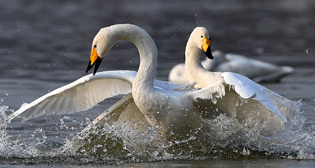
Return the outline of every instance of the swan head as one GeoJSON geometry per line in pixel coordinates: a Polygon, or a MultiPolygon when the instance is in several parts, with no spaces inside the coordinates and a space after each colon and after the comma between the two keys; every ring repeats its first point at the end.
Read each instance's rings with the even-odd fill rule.
{"type": "Polygon", "coordinates": [[[110,27],[108,27],[100,30],[94,38],[93,41],[91,51],[90,60],[86,70],[86,74],[95,64],[93,75],[96,73],[103,59],[103,58],[113,46],[117,40],[114,39],[110,32],[110,27]]]}
{"type": "Polygon", "coordinates": [[[202,27],[196,27],[193,31],[190,38],[193,38],[194,42],[200,50],[204,51],[204,52],[209,59],[213,59],[214,58],[211,51],[211,37],[209,32],[206,28],[202,27]]]}

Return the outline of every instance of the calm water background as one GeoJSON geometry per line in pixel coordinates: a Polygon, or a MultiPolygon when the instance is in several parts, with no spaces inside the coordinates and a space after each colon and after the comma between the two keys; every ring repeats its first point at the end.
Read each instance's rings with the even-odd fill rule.
{"type": "MultiPolygon", "coordinates": [[[[308,119],[315,120],[314,109],[315,78],[314,71],[315,61],[314,57],[315,47],[315,1],[303,0],[253,1],[249,0],[237,1],[228,0],[214,1],[210,0],[184,1],[98,1],[94,0],[84,1],[53,1],[11,0],[9,1],[0,1],[0,54],[1,58],[0,67],[0,104],[14,110],[18,109],[23,102],[29,102],[54,89],[71,82],[85,75],[85,69],[89,59],[91,44],[93,38],[100,28],[119,23],[130,23],[138,25],[148,31],[157,44],[159,51],[157,79],[167,80],[168,73],[173,66],[184,61],[184,51],[186,43],[191,31],[197,26],[203,26],[208,28],[212,34],[212,48],[243,55],[280,65],[287,65],[295,68],[294,74],[285,78],[278,84],[265,84],[268,88],[292,100],[302,100],[305,105],[302,110],[308,119]]],[[[12,138],[19,138],[31,143],[41,140],[43,131],[50,141],[62,143],[65,138],[69,138],[77,133],[107,107],[117,100],[113,99],[101,104],[89,111],[67,118],[56,116],[48,119],[44,117],[22,123],[15,121],[8,125],[8,135],[12,138]],[[69,125],[63,124],[64,121],[71,121],[69,125]]],[[[210,165],[214,167],[258,167],[262,166],[305,167],[314,165],[315,161],[301,161],[284,159],[266,160],[262,158],[247,159],[232,160],[180,161],[121,165],[128,167],[163,167],[167,166],[180,167],[200,166],[205,167],[210,165]]],[[[111,57],[104,61],[99,71],[106,70],[124,69],[137,70],[139,61],[137,49],[129,42],[120,42],[110,52],[111,57]]],[[[20,167],[25,164],[22,153],[20,158],[12,158],[6,159],[2,156],[0,163],[5,167],[20,167]],[[9,164],[19,164],[14,166],[9,164]]],[[[38,167],[72,167],[66,162],[51,164],[43,161],[38,167]]],[[[40,159],[30,164],[41,163],[40,159]]]]}

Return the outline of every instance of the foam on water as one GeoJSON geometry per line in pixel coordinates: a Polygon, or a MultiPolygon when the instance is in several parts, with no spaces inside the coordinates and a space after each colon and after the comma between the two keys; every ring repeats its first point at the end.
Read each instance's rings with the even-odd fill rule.
{"type": "MultiPolygon", "coordinates": [[[[294,114],[290,114],[290,119],[282,131],[272,135],[266,135],[261,131],[268,123],[257,121],[245,124],[239,124],[233,119],[223,114],[218,115],[215,119],[207,120],[204,123],[211,125],[211,130],[207,131],[201,129],[199,133],[188,137],[187,139],[178,141],[175,140],[167,143],[156,143],[160,141],[153,134],[157,132],[157,128],[152,128],[147,132],[140,133],[136,131],[130,133],[128,136],[134,136],[131,140],[126,138],[119,130],[123,127],[121,124],[112,125],[106,124],[101,128],[91,128],[89,133],[76,135],[73,139],[65,139],[61,142],[50,142],[46,140],[50,138],[41,128],[36,128],[32,133],[31,138],[26,140],[19,138],[13,140],[7,131],[8,124],[6,121],[7,114],[9,110],[7,106],[0,106],[1,133],[0,140],[0,157],[10,162],[25,162],[25,157],[28,162],[43,163],[41,162],[52,162],[50,158],[57,158],[53,162],[96,163],[118,163],[182,159],[200,159],[209,158],[220,159],[246,157],[268,157],[272,156],[290,159],[315,159],[315,118],[313,117],[314,107],[301,102],[297,102],[295,107],[294,114]],[[159,145],[150,146],[152,142],[159,145]],[[200,137],[195,135],[201,135],[200,137]]],[[[66,125],[62,120],[61,122],[62,127],[73,130],[75,128],[66,125]]],[[[66,119],[71,120],[68,116],[66,119]]]]}

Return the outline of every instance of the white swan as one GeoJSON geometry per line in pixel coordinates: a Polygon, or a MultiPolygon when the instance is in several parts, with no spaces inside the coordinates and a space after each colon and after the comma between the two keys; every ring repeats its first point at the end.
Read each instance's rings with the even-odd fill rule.
{"type": "MultiPolygon", "coordinates": [[[[234,72],[245,76],[259,83],[265,83],[278,82],[284,77],[292,73],[293,73],[293,68],[288,66],[279,66],[269,63],[245,57],[245,56],[234,54],[225,54],[217,49],[216,51],[212,52],[214,59],[212,60],[207,58],[201,62],[202,65],[206,70],[216,72],[234,72]]],[[[189,84],[188,77],[186,71],[185,64],[178,64],[172,68],[169,74],[169,81],[172,81],[178,84],[189,84]]],[[[199,38],[198,34],[194,34],[197,36],[193,38],[199,38]]],[[[189,45],[195,45],[193,44],[186,44],[189,45]]]]}
{"type": "MultiPolygon", "coordinates": [[[[211,44],[211,40],[209,37],[209,33],[207,29],[203,27],[196,27],[193,31],[187,43],[185,55],[186,55],[185,62],[186,70],[190,83],[196,83],[195,86],[197,88],[204,88],[218,81],[222,81],[221,85],[215,85],[225,87],[226,95],[221,95],[222,99],[218,99],[218,103],[216,104],[220,109],[224,109],[232,115],[234,114],[236,117],[241,111],[258,110],[255,104],[260,103],[272,111],[279,110],[283,106],[289,109],[292,105],[293,102],[281,96],[243,76],[235,73],[229,72],[213,72],[207,71],[201,64],[200,57],[203,50],[209,58],[213,59],[210,46],[211,44]],[[248,99],[248,102],[243,104],[244,105],[239,105],[239,101],[243,101],[243,99],[248,99]],[[258,101],[251,101],[256,100],[258,101]]],[[[281,120],[286,121],[285,116],[281,120]]]]}
{"type": "MultiPolygon", "coordinates": [[[[81,111],[88,109],[105,99],[114,95],[131,93],[136,106],[140,110],[123,111],[123,108],[116,104],[114,108],[122,108],[118,113],[122,112],[126,114],[119,116],[123,121],[130,120],[129,127],[124,127],[128,129],[136,127],[133,123],[137,123],[137,130],[146,130],[150,126],[159,130],[158,133],[163,140],[171,140],[185,138],[193,134],[202,127],[204,113],[212,113],[213,106],[212,102],[216,103],[216,99],[225,95],[225,85],[222,77],[211,85],[202,89],[184,88],[180,85],[175,85],[166,82],[155,80],[156,67],[157,63],[157,49],[153,40],[144,30],[134,25],[126,24],[118,24],[100,30],[93,40],[90,60],[87,71],[95,65],[94,74],[96,76],[88,75],[76,81],[49,93],[28,104],[22,105],[20,109],[11,114],[8,118],[11,120],[25,111],[28,110],[25,114],[25,119],[27,119],[41,115],[58,114],[62,114],[81,111]],[[103,58],[115,43],[120,40],[125,40],[133,42],[136,46],[140,55],[140,64],[138,72],[130,71],[108,71],[95,74],[103,58]],[[206,111],[203,109],[212,109],[206,111]]],[[[278,99],[282,99],[286,99],[266,89],[262,88],[257,85],[242,86],[242,81],[235,75],[226,73],[226,83],[231,84],[244,99],[251,99],[259,101],[268,108],[271,112],[276,114],[283,122],[287,121],[286,117],[280,110],[278,99]]],[[[261,110],[262,115],[266,114],[261,110]]],[[[123,101],[120,105],[125,103],[123,101]]]]}
{"type": "MultiPolygon", "coordinates": [[[[161,134],[168,138],[172,135],[177,138],[184,137],[194,128],[199,128],[201,122],[197,122],[200,118],[200,111],[193,110],[198,103],[196,99],[206,99],[210,100],[217,92],[221,94],[219,90],[214,90],[211,86],[202,90],[192,89],[190,91],[178,89],[179,85],[175,85],[160,81],[154,81],[156,73],[157,55],[157,49],[154,42],[147,32],[136,26],[128,24],[120,24],[101,29],[94,39],[92,44],[91,59],[87,71],[95,65],[94,75],[103,58],[115,43],[120,40],[127,40],[133,42],[139,50],[140,58],[140,64],[138,73],[127,71],[121,71],[103,72],[94,76],[88,75],[70,84],[60,88],[37,99],[29,104],[22,105],[20,109],[13,113],[8,118],[11,120],[25,111],[28,110],[25,117],[27,119],[41,115],[60,114],[75,112],[85,110],[90,108],[106,98],[121,94],[132,92],[133,99],[148,123],[153,127],[159,126],[161,134]],[[174,135],[169,132],[174,132],[174,135]]],[[[140,114],[130,114],[130,116],[136,116],[140,114]]],[[[280,113],[278,114],[283,117],[280,113]]]]}

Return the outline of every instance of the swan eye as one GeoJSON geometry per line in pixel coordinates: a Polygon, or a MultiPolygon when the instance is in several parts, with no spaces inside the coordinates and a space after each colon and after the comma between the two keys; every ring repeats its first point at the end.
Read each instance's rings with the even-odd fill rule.
{"type": "Polygon", "coordinates": [[[201,38],[203,38],[203,35],[201,35],[201,38]]]}
{"type": "Polygon", "coordinates": [[[96,46],[98,45],[94,45],[94,48],[98,47],[96,46]]]}

